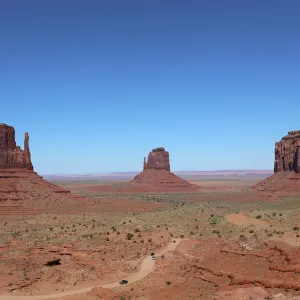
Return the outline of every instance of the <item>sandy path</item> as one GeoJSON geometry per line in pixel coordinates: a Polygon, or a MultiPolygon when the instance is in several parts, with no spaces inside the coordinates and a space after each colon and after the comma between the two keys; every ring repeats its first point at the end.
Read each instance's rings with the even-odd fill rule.
{"type": "MultiPolygon", "coordinates": [[[[52,299],[84,293],[90,292],[94,288],[98,287],[107,288],[113,288],[121,286],[118,280],[114,282],[109,283],[102,285],[94,286],[58,293],[45,295],[35,296],[0,296],[0,300],[35,300],[52,299]]],[[[155,270],[156,261],[152,260],[152,256],[146,256],[142,261],[138,272],[134,274],[128,275],[130,276],[119,278],[122,279],[128,280],[128,284],[131,284],[142,279],[155,270]]],[[[181,239],[174,239],[175,243],[172,242],[165,247],[156,253],[157,257],[161,256],[166,253],[175,250],[177,246],[181,243],[181,239]]]]}

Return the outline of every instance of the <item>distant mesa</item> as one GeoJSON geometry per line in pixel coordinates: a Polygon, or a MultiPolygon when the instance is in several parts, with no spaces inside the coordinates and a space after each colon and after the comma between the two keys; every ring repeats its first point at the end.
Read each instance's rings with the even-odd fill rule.
{"type": "Polygon", "coordinates": [[[15,136],[15,131],[14,127],[1,123],[0,126],[0,215],[13,213],[17,212],[22,213],[28,209],[43,208],[52,206],[55,207],[70,203],[74,200],[70,192],[56,185],[50,183],[45,180],[34,171],[31,159],[31,155],[29,147],[29,134],[25,133],[23,150],[18,146],[16,145],[15,136]]]}
{"type": "Polygon", "coordinates": [[[266,192],[276,193],[279,195],[285,196],[292,195],[300,193],[300,129],[295,131],[291,131],[278,142],[275,143],[274,175],[269,177],[263,181],[257,184],[253,188],[256,190],[266,192]]]}
{"type": "Polygon", "coordinates": [[[148,159],[144,158],[143,168],[143,172],[135,176],[131,183],[138,186],[147,186],[151,189],[165,189],[169,191],[176,189],[188,189],[192,190],[199,189],[198,187],[175,175],[175,174],[170,171],[170,163],[169,152],[164,149],[163,147],[159,147],[152,150],[148,155],[148,159]]]}

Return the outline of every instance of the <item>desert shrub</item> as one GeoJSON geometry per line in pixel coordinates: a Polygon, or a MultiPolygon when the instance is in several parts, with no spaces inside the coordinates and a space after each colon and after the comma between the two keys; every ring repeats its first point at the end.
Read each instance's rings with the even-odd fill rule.
{"type": "Polygon", "coordinates": [[[140,230],[139,228],[135,228],[134,231],[135,232],[137,233],[141,231],[140,230]]]}
{"type": "Polygon", "coordinates": [[[299,229],[299,227],[297,226],[295,226],[294,225],[293,230],[298,231],[299,229]]]}
{"type": "Polygon", "coordinates": [[[273,211],[272,216],[276,216],[276,212],[274,212],[273,211]]]}
{"type": "Polygon", "coordinates": [[[166,285],[170,285],[171,283],[172,282],[168,280],[167,282],[166,280],[166,285]]]}
{"type": "Polygon", "coordinates": [[[140,240],[140,243],[144,243],[144,240],[140,240]]]}
{"type": "Polygon", "coordinates": [[[157,225],[158,229],[160,226],[161,225],[157,225]]]}
{"type": "Polygon", "coordinates": [[[176,243],[175,239],[174,241],[173,239],[173,243],[176,243]]]}
{"type": "Polygon", "coordinates": [[[261,215],[257,215],[256,218],[257,219],[261,219],[261,215]]]}
{"type": "Polygon", "coordinates": [[[134,235],[131,233],[127,233],[127,239],[130,240],[131,240],[134,235]]]}
{"type": "Polygon", "coordinates": [[[184,238],[184,235],[182,234],[181,233],[180,238],[184,238]]]}
{"type": "Polygon", "coordinates": [[[173,233],[170,232],[169,234],[171,238],[172,237],[174,236],[173,233]]]}
{"type": "Polygon", "coordinates": [[[194,232],[192,231],[191,230],[190,235],[194,235],[194,232]]]}
{"type": "Polygon", "coordinates": [[[240,240],[244,240],[245,242],[246,238],[245,235],[241,235],[239,236],[240,240]]]}
{"type": "Polygon", "coordinates": [[[121,232],[117,231],[117,235],[120,235],[120,233],[121,232]]]}
{"type": "Polygon", "coordinates": [[[108,237],[104,240],[109,241],[109,238],[108,237]]]}
{"type": "Polygon", "coordinates": [[[199,229],[199,226],[198,225],[194,228],[199,229]]]}
{"type": "Polygon", "coordinates": [[[249,233],[254,233],[254,230],[249,230],[249,233]]]}
{"type": "Polygon", "coordinates": [[[149,237],[148,242],[152,242],[152,238],[150,238],[149,237]]]}
{"type": "Polygon", "coordinates": [[[107,235],[110,235],[110,232],[107,232],[107,235]]]}
{"type": "Polygon", "coordinates": [[[13,283],[9,283],[9,287],[13,286],[13,283]]]}

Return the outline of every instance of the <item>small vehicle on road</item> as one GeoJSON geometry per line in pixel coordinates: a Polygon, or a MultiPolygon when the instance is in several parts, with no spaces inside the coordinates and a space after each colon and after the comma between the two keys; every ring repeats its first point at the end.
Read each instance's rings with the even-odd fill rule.
{"type": "Polygon", "coordinates": [[[152,260],[156,260],[156,256],[154,256],[156,255],[152,256],[152,260]]]}
{"type": "Polygon", "coordinates": [[[120,280],[120,282],[118,283],[123,284],[127,284],[128,282],[128,280],[120,280]]]}

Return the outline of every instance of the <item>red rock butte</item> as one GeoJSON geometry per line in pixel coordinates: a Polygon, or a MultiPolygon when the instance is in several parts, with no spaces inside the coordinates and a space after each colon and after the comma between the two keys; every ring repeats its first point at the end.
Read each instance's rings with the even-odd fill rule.
{"type": "Polygon", "coordinates": [[[142,186],[146,186],[159,189],[163,188],[169,191],[174,189],[183,190],[197,190],[200,188],[196,186],[179,177],[170,171],[170,163],[169,152],[164,149],[163,147],[159,147],[152,150],[148,155],[148,159],[144,158],[143,170],[140,174],[136,175],[131,183],[135,185],[142,186]]]}
{"type": "Polygon", "coordinates": [[[280,196],[285,196],[297,194],[300,194],[300,130],[295,131],[291,131],[278,142],[275,143],[274,173],[274,175],[270,176],[265,180],[255,185],[254,189],[258,191],[276,193],[280,196]]]}
{"type": "Polygon", "coordinates": [[[31,155],[29,147],[29,134],[25,132],[24,143],[24,150],[16,145],[15,136],[15,128],[1,123],[0,126],[0,215],[18,212],[22,213],[36,209],[59,205],[68,203],[72,199],[70,192],[56,185],[50,183],[45,180],[34,171],[31,159],[31,155]]]}

